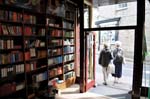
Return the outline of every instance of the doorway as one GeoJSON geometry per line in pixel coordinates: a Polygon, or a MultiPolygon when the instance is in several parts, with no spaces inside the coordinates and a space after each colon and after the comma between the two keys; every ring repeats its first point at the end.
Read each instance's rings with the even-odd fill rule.
{"type": "Polygon", "coordinates": [[[93,0],[93,3],[99,5],[94,5],[93,9],[92,18],[92,28],[86,28],[85,31],[94,31],[96,34],[96,55],[95,76],[96,74],[95,81],[97,86],[96,87],[91,89],[90,92],[94,92],[95,93],[104,95],[116,98],[123,98],[120,96],[124,96],[125,99],[129,99],[127,96],[128,93],[131,89],[132,91],[133,72],[134,52],[135,36],[135,32],[136,28],[135,27],[137,24],[137,2],[136,0],[131,2],[127,1],[122,2],[114,3],[109,0],[107,0],[111,2],[103,2],[97,0],[93,0]],[[103,49],[103,45],[104,43],[108,43],[109,44],[109,48],[111,51],[112,52],[115,47],[115,42],[119,40],[122,44],[122,46],[121,46],[124,52],[124,55],[126,62],[122,67],[122,76],[118,84],[114,83],[114,76],[113,78],[111,74],[109,74],[108,84],[107,86],[103,85],[103,79],[102,68],[98,63],[99,54],[102,49],[103,49]]]}
{"type": "Polygon", "coordinates": [[[133,66],[134,48],[134,35],[135,31],[133,30],[108,30],[103,31],[99,31],[95,33],[98,35],[101,35],[96,37],[98,37],[96,42],[96,53],[95,60],[96,58],[95,73],[96,77],[95,75],[96,88],[91,89],[90,92],[93,92],[99,94],[105,95],[111,97],[118,98],[123,97],[127,98],[128,97],[127,95],[130,90],[132,90],[133,71],[133,66]],[[102,66],[98,64],[98,60],[99,56],[100,53],[103,48],[103,44],[106,43],[109,45],[109,48],[111,52],[114,50],[115,46],[116,37],[118,37],[118,39],[122,44],[121,43],[121,48],[123,49],[125,60],[125,64],[122,65],[122,77],[120,78],[118,83],[114,83],[114,77],[110,74],[109,73],[108,81],[108,85],[103,85],[103,79],[102,66]],[[100,39],[100,44],[99,42],[100,39]],[[111,36],[110,34],[111,32],[111,36]]]}

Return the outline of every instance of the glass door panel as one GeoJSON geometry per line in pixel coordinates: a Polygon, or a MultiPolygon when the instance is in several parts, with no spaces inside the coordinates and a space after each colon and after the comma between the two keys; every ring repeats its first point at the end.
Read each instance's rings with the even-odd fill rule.
{"type": "Polygon", "coordinates": [[[95,85],[95,45],[94,34],[90,33],[89,32],[86,36],[86,90],[87,90],[95,85]]]}

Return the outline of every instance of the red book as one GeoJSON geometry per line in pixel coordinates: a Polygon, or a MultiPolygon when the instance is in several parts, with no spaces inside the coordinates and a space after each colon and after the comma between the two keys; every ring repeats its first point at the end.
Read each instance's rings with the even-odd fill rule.
{"type": "Polygon", "coordinates": [[[52,30],[51,35],[53,38],[55,35],[55,30],[52,30]]]}
{"type": "Polygon", "coordinates": [[[23,53],[19,52],[19,61],[22,61],[23,59],[23,53]]]}
{"type": "Polygon", "coordinates": [[[17,15],[17,20],[18,22],[22,21],[22,15],[23,14],[19,13],[17,15]]]}
{"type": "Polygon", "coordinates": [[[23,18],[24,18],[24,22],[26,23],[30,23],[30,15],[26,14],[25,14],[23,18]]]}
{"type": "Polygon", "coordinates": [[[13,12],[13,17],[12,15],[13,22],[17,22],[18,21],[17,18],[17,12],[13,12]]]}
{"type": "Polygon", "coordinates": [[[26,72],[30,72],[31,70],[30,64],[26,64],[25,66],[25,70],[26,72]]]}
{"type": "Polygon", "coordinates": [[[14,82],[11,86],[11,92],[15,92],[16,90],[16,83],[14,82]]]}
{"type": "Polygon", "coordinates": [[[25,52],[25,60],[30,60],[30,52],[25,52]]]}
{"type": "Polygon", "coordinates": [[[58,37],[59,37],[59,33],[58,30],[55,30],[55,36],[58,37]]]}
{"type": "Polygon", "coordinates": [[[29,36],[33,35],[32,34],[32,30],[31,27],[25,27],[24,34],[24,35],[29,36]]]}

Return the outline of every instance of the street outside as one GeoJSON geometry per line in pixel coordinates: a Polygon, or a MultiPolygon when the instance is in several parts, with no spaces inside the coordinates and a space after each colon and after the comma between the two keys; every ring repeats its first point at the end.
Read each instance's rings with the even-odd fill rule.
{"type": "MultiPolygon", "coordinates": [[[[127,59],[126,57],[126,64],[123,64],[122,72],[122,76],[120,80],[119,79],[119,84],[114,84],[114,79],[111,74],[109,75],[108,82],[108,86],[114,87],[115,88],[119,88],[124,90],[128,90],[128,91],[132,89],[133,72],[133,59],[127,59]]],[[[102,85],[103,81],[102,67],[98,64],[99,51],[98,53],[97,51],[96,56],[96,84],[98,85],[102,85]]],[[[144,73],[143,79],[144,77],[143,82],[143,86],[149,86],[149,81],[150,77],[149,79],[150,73],[150,66],[144,66],[144,71],[143,75],[144,73]],[[146,81],[145,79],[146,76],[146,81]]]]}

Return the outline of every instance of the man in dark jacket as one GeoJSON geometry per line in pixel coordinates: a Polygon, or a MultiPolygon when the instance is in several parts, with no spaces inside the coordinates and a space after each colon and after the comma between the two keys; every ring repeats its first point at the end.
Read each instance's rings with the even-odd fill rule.
{"type": "Polygon", "coordinates": [[[106,44],[104,44],[104,47],[100,53],[99,59],[99,63],[102,67],[103,76],[104,80],[104,83],[102,84],[107,85],[108,74],[109,74],[108,66],[111,61],[112,57],[110,50],[108,49],[108,45],[106,44]]]}

